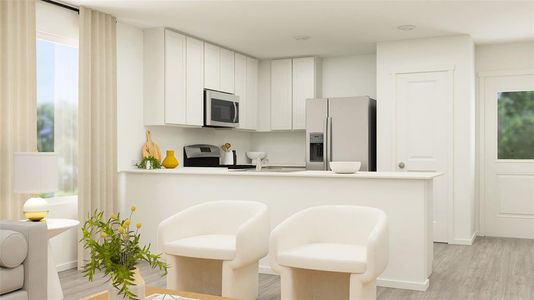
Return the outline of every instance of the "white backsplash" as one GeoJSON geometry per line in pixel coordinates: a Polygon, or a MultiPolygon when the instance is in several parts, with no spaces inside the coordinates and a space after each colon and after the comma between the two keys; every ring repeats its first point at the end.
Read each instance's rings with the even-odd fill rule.
{"type": "Polygon", "coordinates": [[[198,144],[211,144],[220,146],[227,142],[232,145],[231,150],[237,150],[237,163],[242,164],[247,163],[245,152],[252,150],[251,140],[252,141],[251,133],[243,131],[228,129],[202,128],[159,127],[146,127],[151,130],[153,141],[159,146],[163,159],[166,150],[174,150],[176,158],[181,162],[183,161],[183,148],[185,145],[198,144]]]}
{"type": "Polygon", "coordinates": [[[254,151],[260,151],[267,152],[268,164],[273,165],[305,165],[305,131],[301,131],[287,132],[256,132],[252,134],[252,147],[254,151]]]}

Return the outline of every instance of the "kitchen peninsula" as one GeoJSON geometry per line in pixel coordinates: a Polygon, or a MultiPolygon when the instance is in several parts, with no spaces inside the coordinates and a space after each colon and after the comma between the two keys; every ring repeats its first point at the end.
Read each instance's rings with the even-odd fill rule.
{"type": "MultiPolygon", "coordinates": [[[[190,206],[208,201],[221,200],[234,200],[259,201],[267,204],[270,210],[271,224],[272,228],[297,211],[312,206],[333,204],[344,205],[360,205],[374,207],[384,210],[388,217],[390,242],[389,263],[385,271],[379,278],[377,284],[383,286],[419,290],[426,290],[429,285],[429,277],[432,271],[433,248],[432,227],[432,209],[433,179],[440,173],[392,172],[359,172],[355,174],[336,174],[326,171],[263,172],[245,171],[233,171],[223,168],[178,168],[173,170],[148,170],[132,169],[120,173],[120,192],[119,207],[121,214],[128,213],[130,205],[136,205],[138,209],[137,220],[143,222],[143,243],[150,243],[156,252],[156,234],[158,224],[164,219],[190,206]]],[[[268,261],[265,257],[260,263],[260,272],[271,273],[268,261]]]]}

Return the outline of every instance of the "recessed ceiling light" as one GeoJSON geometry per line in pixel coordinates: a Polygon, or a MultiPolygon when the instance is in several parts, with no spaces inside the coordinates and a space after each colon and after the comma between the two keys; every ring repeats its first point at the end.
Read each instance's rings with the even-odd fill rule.
{"type": "Polygon", "coordinates": [[[294,38],[294,39],[299,41],[303,41],[311,39],[310,38],[310,36],[304,35],[296,35],[292,37],[294,38]]]}
{"type": "Polygon", "coordinates": [[[414,25],[408,24],[406,25],[402,25],[397,27],[398,30],[407,31],[411,31],[415,29],[417,27],[414,25]]]}

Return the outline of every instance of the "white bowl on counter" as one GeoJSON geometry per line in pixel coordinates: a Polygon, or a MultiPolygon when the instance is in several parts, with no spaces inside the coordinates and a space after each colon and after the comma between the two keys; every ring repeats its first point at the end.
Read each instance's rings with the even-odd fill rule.
{"type": "Polygon", "coordinates": [[[253,161],[258,160],[262,160],[266,157],[267,153],[265,152],[246,152],[246,156],[253,161]]]}
{"type": "Polygon", "coordinates": [[[329,163],[330,167],[330,169],[334,172],[338,174],[351,174],[355,173],[360,170],[361,166],[361,162],[352,161],[334,161],[329,163]]]}

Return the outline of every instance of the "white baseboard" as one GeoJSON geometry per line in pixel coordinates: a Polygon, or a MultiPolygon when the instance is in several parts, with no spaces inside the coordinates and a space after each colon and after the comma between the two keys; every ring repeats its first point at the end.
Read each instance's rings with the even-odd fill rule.
{"type": "MultiPolygon", "coordinates": [[[[429,286],[429,280],[427,279],[422,282],[417,282],[397,280],[390,279],[378,277],[377,282],[377,286],[387,287],[392,288],[404,289],[420,291],[426,291],[429,286]]],[[[279,275],[271,269],[270,266],[260,265],[259,268],[259,273],[273,275],[279,275]]]]}
{"type": "Polygon", "coordinates": [[[56,265],[57,272],[65,271],[68,270],[73,269],[77,267],[77,261],[72,261],[68,262],[59,264],[56,265]]]}
{"type": "Polygon", "coordinates": [[[462,245],[466,245],[471,246],[474,242],[476,238],[478,235],[478,231],[475,231],[472,236],[471,238],[467,239],[454,239],[448,244],[462,245]]]}
{"type": "Polygon", "coordinates": [[[403,289],[421,291],[425,291],[428,289],[429,285],[429,279],[424,280],[426,281],[420,282],[396,280],[395,280],[384,278],[379,277],[377,280],[377,286],[392,288],[403,289]]]}

